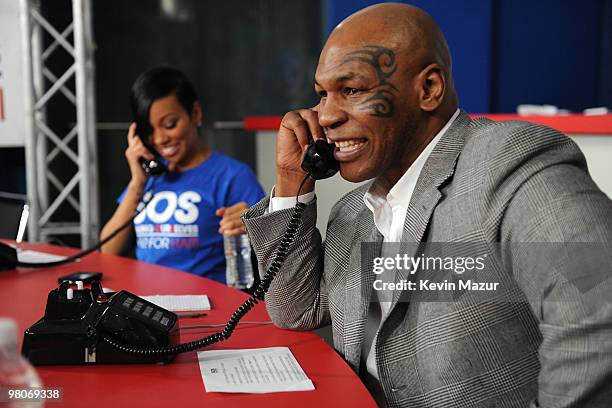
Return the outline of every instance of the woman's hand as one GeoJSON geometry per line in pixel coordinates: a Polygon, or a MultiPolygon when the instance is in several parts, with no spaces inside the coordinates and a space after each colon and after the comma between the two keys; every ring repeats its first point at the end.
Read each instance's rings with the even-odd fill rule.
{"type": "Polygon", "coordinates": [[[248,207],[247,202],[240,202],[228,207],[222,207],[216,210],[216,215],[222,217],[220,224],[219,233],[226,237],[246,234],[246,229],[240,217],[243,213],[247,211],[248,207]]]}
{"type": "Polygon", "coordinates": [[[132,123],[129,128],[127,136],[128,146],[125,152],[125,156],[128,162],[131,174],[131,182],[140,186],[144,186],[147,178],[147,174],[144,171],[139,161],[140,158],[144,158],[150,160],[154,159],[154,155],[146,148],[141,138],[136,133],[136,124],[132,123]]]}

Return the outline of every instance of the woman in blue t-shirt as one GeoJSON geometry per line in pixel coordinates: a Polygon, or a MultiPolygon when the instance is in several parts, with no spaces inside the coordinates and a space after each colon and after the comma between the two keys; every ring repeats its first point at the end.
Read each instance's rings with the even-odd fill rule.
{"type": "Polygon", "coordinates": [[[132,228],[126,228],[102,247],[102,253],[121,255],[136,245],[136,255],[139,260],[176,268],[225,283],[225,263],[222,235],[233,236],[245,233],[244,226],[239,217],[249,207],[262,198],[264,194],[252,171],[247,165],[214,151],[200,140],[198,131],[202,118],[202,108],[191,83],[181,71],[168,67],[157,67],[145,72],[138,77],[132,87],[130,96],[135,123],[130,126],[127,137],[128,145],[125,154],[131,173],[131,180],[118,201],[118,208],[101,231],[101,238],[106,237],[132,217],[144,193],[153,185],[153,198],[144,211],[135,218],[132,228]],[[141,159],[152,160],[157,159],[144,142],[161,156],[168,171],[157,178],[154,185],[141,166],[141,159]]]}

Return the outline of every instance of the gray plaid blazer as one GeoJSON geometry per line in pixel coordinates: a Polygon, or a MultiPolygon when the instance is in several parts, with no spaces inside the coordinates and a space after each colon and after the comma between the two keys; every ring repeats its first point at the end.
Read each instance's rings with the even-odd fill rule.
{"type": "MultiPolygon", "coordinates": [[[[511,252],[503,255],[505,271],[529,297],[529,301],[463,305],[457,302],[401,302],[396,295],[389,314],[382,324],[376,345],[378,371],[387,403],[393,407],[568,407],[573,406],[612,407],[612,268],[605,269],[604,278],[585,297],[573,292],[561,273],[542,270],[521,271],[528,261],[511,252]]],[[[588,174],[584,156],[569,138],[551,129],[524,122],[495,122],[485,119],[472,120],[462,111],[429,157],[421,173],[406,215],[403,237],[406,242],[470,242],[501,243],[530,242],[612,242],[612,203],[597,187],[588,174]]],[[[370,211],[364,205],[365,184],[340,199],[331,212],[324,244],[316,227],[316,201],[307,206],[298,233],[283,268],[272,283],[265,302],[273,322],[281,328],[308,330],[332,323],[334,346],[358,372],[373,277],[361,271],[371,271],[371,256],[362,257],[361,242],[381,242],[370,211]]],[[[250,209],[243,217],[263,273],[270,263],[293,210],[267,213],[268,197],[250,209]]],[[[395,281],[407,277],[400,272],[395,281]]]]}

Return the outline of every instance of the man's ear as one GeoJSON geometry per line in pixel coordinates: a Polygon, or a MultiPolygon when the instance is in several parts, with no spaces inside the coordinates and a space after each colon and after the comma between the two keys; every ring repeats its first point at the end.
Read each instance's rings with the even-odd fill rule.
{"type": "Polygon", "coordinates": [[[193,105],[192,112],[191,116],[194,122],[197,126],[200,126],[202,122],[203,118],[202,106],[201,105],[199,101],[195,101],[193,105]]]}
{"type": "Polygon", "coordinates": [[[428,112],[434,111],[441,105],[444,98],[446,87],[446,82],[444,73],[438,64],[431,64],[422,70],[419,76],[421,87],[419,100],[421,109],[428,112]]]}

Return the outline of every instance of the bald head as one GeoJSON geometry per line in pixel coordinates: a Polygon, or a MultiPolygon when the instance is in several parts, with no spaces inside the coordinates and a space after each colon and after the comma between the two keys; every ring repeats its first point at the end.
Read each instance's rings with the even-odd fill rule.
{"type": "Polygon", "coordinates": [[[322,52],[321,57],[330,52],[337,52],[348,47],[358,47],[370,44],[379,44],[393,51],[396,56],[404,60],[404,69],[417,70],[432,64],[438,64],[446,77],[447,96],[451,99],[456,99],[452,81],[451,58],[445,37],[436,23],[427,13],[416,7],[400,3],[383,3],[368,7],[357,12],[343,20],[333,31],[329,37],[322,52]]]}
{"type": "Polygon", "coordinates": [[[348,17],[337,26],[330,35],[325,48],[348,44],[361,45],[374,43],[382,44],[391,49],[397,54],[404,53],[410,53],[413,58],[418,57],[419,66],[431,63],[439,64],[450,73],[451,69],[451,58],[445,38],[435,21],[421,9],[403,3],[384,3],[371,6],[361,10],[348,17]]]}

